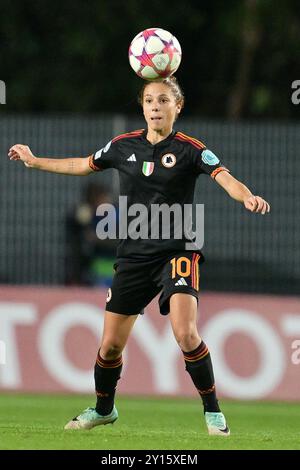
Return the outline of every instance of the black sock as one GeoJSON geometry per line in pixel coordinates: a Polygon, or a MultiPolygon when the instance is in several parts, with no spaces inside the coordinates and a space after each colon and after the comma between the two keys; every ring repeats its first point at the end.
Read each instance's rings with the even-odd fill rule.
{"type": "Polygon", "coordinates": [[[106,415],[110,413],[113,408],[117,382],[119,380],[122,368],[122,356],[116,359],[112,360],[105,360],[101,358],[99,349],[96,361],[94,370],[95,388],[97,397],[96,410],[100,415],[106,415]]]}
{"type": "Polygon", "coordinates": [[[218,401],[216,396],[215,385],[213,370],[210,354],[206,344],[202,341],[198,347],[194,351],[186,352],[182,351],[184,356],[187,371],[190,375],[195,386],[201,396],[204,408],[204,412],[220,412],[218,401]]]}

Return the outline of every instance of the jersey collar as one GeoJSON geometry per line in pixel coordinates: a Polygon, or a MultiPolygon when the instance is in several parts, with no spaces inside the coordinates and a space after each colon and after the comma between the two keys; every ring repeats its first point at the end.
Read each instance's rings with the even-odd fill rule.
{"type": "Polygon", "coordinates": [[[144,129],[144,130],[141,137],[142,137],[143,141],[148,145],[152,147],[162,146],[163,145],[173,139],[176,133],[176,131],[174,130],[164,139],[156,144],[152,144],[148,141],[146,137],[147,133],[147,129],[144,129]]]}

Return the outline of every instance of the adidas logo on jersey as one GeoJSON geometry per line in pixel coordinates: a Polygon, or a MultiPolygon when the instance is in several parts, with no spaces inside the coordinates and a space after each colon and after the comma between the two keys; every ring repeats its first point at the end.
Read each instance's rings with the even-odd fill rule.
{"type": "Polygon", "coordinates": [[[128,159],[127,157],[127,161],[129,161],[136,162],[136,158],[134,152],[128,159]]]}
{"type": "Polygon", "coordinates": [[[188,285],[186,281],[182,276],[175,284],[175,286],[179,286],[183,285],[187,286],[188,285]]]}

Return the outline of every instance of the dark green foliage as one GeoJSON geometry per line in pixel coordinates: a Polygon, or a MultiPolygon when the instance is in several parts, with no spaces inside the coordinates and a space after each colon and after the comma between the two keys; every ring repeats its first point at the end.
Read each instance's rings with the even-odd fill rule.
{"type": "Polygon", "coordinates": [[[170,2],[135,0],[108,0],[70,1],[2,0],[0,4],[0,54],[1,60],[0,79],[5,80],[7,87],[7,110],[27,112],[116,112],[134,115],[138,110],[135,97],[142,83],[128,65],[127,52],[130,41],[140,31],[149,27],[158,26],[171,31],[179,40],[183,49],[183,60],[177,75],[187,95],[186,111],[190,114],[215,117],[263,117],[290,118],[299,115],[299,107],[291,105],[291,82],[300,78],[298,54],[300,41],[300,12],[297,0],[230,0],[174,1],[170,2]],[[231,102],[238,99],[238,110],[234,113],[231,102]]]}

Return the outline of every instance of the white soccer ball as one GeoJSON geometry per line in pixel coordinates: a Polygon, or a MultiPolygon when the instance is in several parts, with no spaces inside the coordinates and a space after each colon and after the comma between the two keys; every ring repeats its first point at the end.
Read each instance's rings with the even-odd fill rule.
{"type": "Polygon", "coordinates": [[[175,73],[179,66],[181,61],[181,47],[177,39],[169,32],[160,28],[150,28],[139,33],[132,41],[129,48],[129,61],[131,66],[138,76],[146,80],[150,80],[150,81],[163,79],[175,73]]]}

